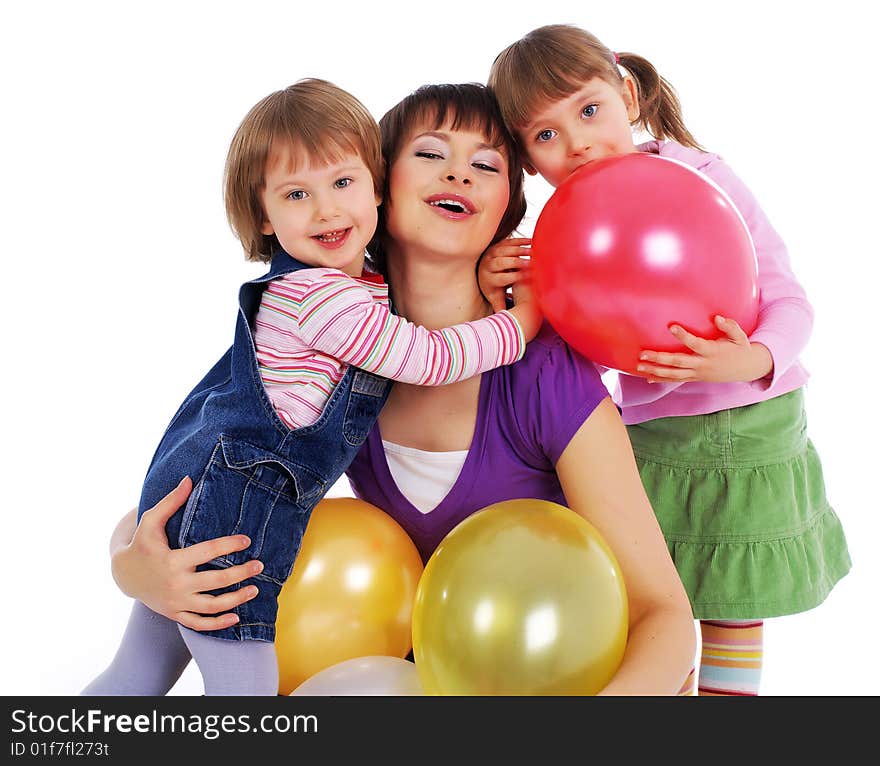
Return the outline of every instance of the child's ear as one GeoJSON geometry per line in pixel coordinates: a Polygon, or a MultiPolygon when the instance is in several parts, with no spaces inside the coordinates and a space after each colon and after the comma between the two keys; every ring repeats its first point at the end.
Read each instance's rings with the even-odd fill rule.
{"type": "Polygon", "coordinates": [[[274,226],[273,228],[272,223],[267,220],[263,222],[261,229],[261,233],[265,235],[271,235],[275,233],[274,226]]]}
{"type": "Polygon", "coordinates": [[[634,124],[639,118],[640,114],[638,96],[638,88],[633,78],[626,75],[623,79],[623,85],[622,96],[626,107],[628,119],[634,124]]]}
{"type": "Polygon", "coordinates": [[[522,163],[523,164],[523,168],[527,174],[533,176],[537,175],[537,171],[534,166],[529,163],[529,162],[524,160],[522,163]]]}

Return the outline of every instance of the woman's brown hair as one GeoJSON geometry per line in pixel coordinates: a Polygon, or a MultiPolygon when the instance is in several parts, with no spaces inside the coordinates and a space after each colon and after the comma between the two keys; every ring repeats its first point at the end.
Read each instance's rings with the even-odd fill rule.
{"type": "Polygon", "coordinates": [[[368,247],[372,267],[386,275],[388,238],[384,202],[390,199],[389,179],[391,167],[398,157],[404,145],[416,129],[423,127],[436,130],[448,124],[452,130],[463,129],[475,130],[486,136],[493,145],[504,153],[508,161],[509,201],[491,245],[509,236],[520,223],[526,211],[526,201],[523,188],[523,169],[516,141],[506,128],[496,100],[486,86],[476,83],[426,85],[420,87],[389,110],[379,121],[383,154],[387,166],[376,234],[368,247]]]}

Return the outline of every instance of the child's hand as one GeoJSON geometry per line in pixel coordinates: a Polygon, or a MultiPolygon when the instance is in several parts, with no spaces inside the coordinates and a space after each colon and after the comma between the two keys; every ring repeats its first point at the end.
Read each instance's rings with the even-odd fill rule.
{"type": "Polygon", "coordinates": [[[205,592],[239,582],[263,570],[260,562],[254,561],[220,570],[196,571],[196,567],[218,556],[245,549],[251,543],[245,536],[239,535],[210,540],[182,549],[170,549],[165,531],[165,523],[185,502],[192,488],[191,479],[185,478],[180,484],[153,507],[143,514],[130,543],[114,551],[112,557],[112,574],[122,592],[139,600],[152,610],[195,630],[209,630],[225,628],[238,622],[238,616],[227,611],[256,596],[256,586],[251,586],[218,596],[211,595],[205,592]],[[226,612],[215,617],[202,616],[226,612]]]}
{"type": "Polygon", "coordinates": [[[541,311],[532,286],[530,267],[527,261],[525,266],[520,268],[517,274],[517,279],[512,288],[514,307],[508,310],[517,318],[523,330],[526,341],[530,341],[537,335],[543,321],[543,315],[541,311]]]}
{"type": "Polygon", "coordinates": [[[537,307],[537,299],[535,295],[533,285],[529,262],[525,261],[523,266],[519,268],[516,275],[517,280],[512,286],[512,295],[514,306],[519,306],[528,303],[537,307]]]}
{"type": "Polygon", "coordinates": [[[671,327],[670,332],[693,353],[659,352],[648,350],[642,352],[637,370],[651,382],[680,382],[691,381],[722,382],[753,381],[767,376],[773,371],[773,359],[767,347],[760,343],[752,343],[736,321],[719,316],[715,317],[716,326],[728,336],[717,340],[709,340],[693,335],[676,324],[671,327]]]}
{"type": "Polygon", "coordinates": [[[478,267],[478,284],[495,312],[505,309],[505,289],[520,280],[522,274],[521,270],[524,265],[528,265],[527,257],[530,252],[531,238],[507,238],[489,248],[483,255],[478,267]]]}

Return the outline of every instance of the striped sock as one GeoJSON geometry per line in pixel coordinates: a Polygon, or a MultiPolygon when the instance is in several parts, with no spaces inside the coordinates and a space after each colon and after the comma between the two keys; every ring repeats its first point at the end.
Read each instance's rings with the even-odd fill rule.
{"type": "Polygon", "coordinates": [[[758,696],[763,653],[763,620],[700,620],[702,646],[698,685],[698,695],[703,696],[758,696]]]}

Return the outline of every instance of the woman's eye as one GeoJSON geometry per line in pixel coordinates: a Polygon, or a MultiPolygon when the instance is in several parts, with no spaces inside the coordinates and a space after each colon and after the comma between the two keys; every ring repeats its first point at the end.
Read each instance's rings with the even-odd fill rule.
{"type": "Polygon", "coordinates": [[[303,200],[309,195],[303,190],[293,190],[286,195],[288,199],[295,201],[303,200]]]}
{"type": "Polygon", "coordinates": [[[582,117],[593,117],[598,110],[598,106],[595,104],[591,104],[584,107],[582,111],[582,117]]]}
{"type": "Polygon", "coordinates": [[[421,157],[429,159],[440,159],[441,155],[435,152],[424,150],[422,151],[418,151],[415,153],[417,157],[421,157]]]}
{"type": "Polygon", "coordinates": [[[335,181],[333,186],[336,188],[344,188],[350,185],[353,181],[353,179],[347,177],[345,178],[341,178],[335,181]]]}
{"type": "Polygon", "coordinates": [[[556,132],[548,129],[549,130],[542,130],[537,134],[536,139],[539,142],[546,142],[552,139],[556,134],[556,132]]]}

